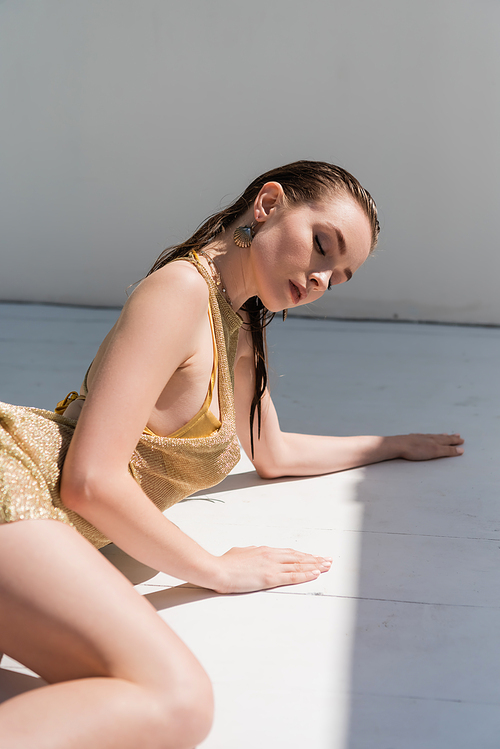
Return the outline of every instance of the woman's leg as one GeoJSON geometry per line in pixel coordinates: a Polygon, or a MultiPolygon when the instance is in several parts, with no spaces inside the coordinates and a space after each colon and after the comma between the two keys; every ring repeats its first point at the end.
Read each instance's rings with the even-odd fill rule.
{"type": "Polygon", "coordinates": [[[18,696],[0,705],[0,735],[5,749],[110,749],[118,746],[122,749],[191,749],[207,735],[212,721],[212,693],[208,678],[195,657],[161,619],[151,605],[135,592],[130,582],[72,528],[53,520],[19,521],[0,526],[0,649],[39,674],[50,685],[18,696]]]}

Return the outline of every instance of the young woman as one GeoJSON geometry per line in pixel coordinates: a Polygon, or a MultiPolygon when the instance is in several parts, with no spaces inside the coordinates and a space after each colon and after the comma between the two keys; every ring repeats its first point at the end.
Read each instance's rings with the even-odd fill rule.
{"type": "Polygon", "coordinates": [[[379,229],[375,204],[369,194],[343,169],[321,162],[296,162],[258,177],[232,206],[209,219],[188,241],[163,254],[126,303],[121,316],[100,347],[80,390],[60,403],[56,413],[6,405],[0,406],[0,649],[40,674],[50,685],[23,694],[0,705],[0,734],[5,748],[74,749],[93,747],[191,749],[206,736],[213,718],[210,681],[192,654],[121,574],[95,550],[111,540],[129,554],[153,568],[222,593],[251,591],[312,580],[330,568],[331,560],[287,549],[254,548],[231,549],[219,558],[208,553],[168,520],[161,511],[188,494],[221,481],[239,459],[237,435],[260,475],[267,478],[331,472],[392,458],[427,459],[461,454],[459,435],[430,435],[331,437],[282,433],[266,384],[264,326],[272,314],[316,300],[330,287],[348,281],[374,248],[379,229]]]}

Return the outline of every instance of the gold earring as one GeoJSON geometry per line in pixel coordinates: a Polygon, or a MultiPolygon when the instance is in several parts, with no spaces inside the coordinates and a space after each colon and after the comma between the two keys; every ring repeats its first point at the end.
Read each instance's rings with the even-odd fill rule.
{"type": "Polygon", "coordinates": [[[257,222],[253,221],[250,225],[244,226],[240,226],[236,228],[233,235],[233,239],[236,245],[241,248],[246,248],[250,247],[253,239],[255,235],[255,229],[257,222]]]}
{"type": "Polygon", "coordinates": [[[283,323],[287,318],[288,314],[288,309],[283,309],[282,315],[283,319],[283,323]]]}

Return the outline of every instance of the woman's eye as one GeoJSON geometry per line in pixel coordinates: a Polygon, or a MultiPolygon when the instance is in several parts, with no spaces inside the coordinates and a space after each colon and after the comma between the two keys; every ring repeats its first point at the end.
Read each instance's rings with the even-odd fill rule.
{"type": "Polygon", "coordinates": [[[317,235],[315,235],[315,242],[318,250],[324,257],[325,253],[322,247],[319,239],[317,235]]]}

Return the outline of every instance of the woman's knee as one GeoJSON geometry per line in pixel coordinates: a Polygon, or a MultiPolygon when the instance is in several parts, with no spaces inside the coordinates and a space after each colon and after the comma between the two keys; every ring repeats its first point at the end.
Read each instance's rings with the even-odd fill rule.
{"type": "Polygon", "coordinates": [[[168,681],[163,687],[155,690],[153,701],[157,723],[160,730],[168,741],[172,741],[173,736],[178,737],[179,746],[185,746],[190,749],[198,744],[208,735],[213,722],[214,706],[212,685],[205,671],[200,666],[197,670],[193,668],[189,669],[190,673],[184,675],[180,678],[168,681]]]}
{"type": "Polygon", "coordinates": [[[214,708],[214,702],[212,686],[208,677],[203,670],[195,682],[188,685],[185,684],[179,692],[176,700],[176,721],[180,727],[185,726],[188,722],[193,733],[192,738],[195,744],[201,742],[208,734],[211,728],[213,722],[214,708]]]}

